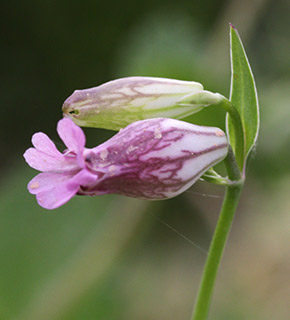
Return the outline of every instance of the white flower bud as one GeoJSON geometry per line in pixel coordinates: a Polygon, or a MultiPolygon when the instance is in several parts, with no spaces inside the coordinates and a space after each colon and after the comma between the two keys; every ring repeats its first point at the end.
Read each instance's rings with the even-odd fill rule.
{"type": "Polygon", "coordinates": [[[81,126],[106,128],[107,129],[118,130],[125,127],[129,124],[136,121],[151,118],[163,117],[180,119],[190,115],[199,111],[204,107],[210,104],[218,103],[219,95],[203,90],[203,86],[197,82],[189,81],[183,81],[170,79],[149,77],[129,77],[111,81],[97,87],[83,90],[77,90],[63,103],[63,111],[65,116],[70,118],[77,124],[81,126]]]}

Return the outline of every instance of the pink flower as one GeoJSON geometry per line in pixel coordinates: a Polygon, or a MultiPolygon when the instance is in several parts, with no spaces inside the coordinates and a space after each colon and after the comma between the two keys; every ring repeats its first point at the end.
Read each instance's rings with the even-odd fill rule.
{"type": "Polygon", "coordinates": [[[134,197],[154,200],[171,198],[181,193],[190,187],[207,170],[225,157],[227,153],[228,143],[223,131],[217,128],[197,126],[183,121],[163,118],[150,119],[132,123],[106,142],[93,149],[85,149],[85,138],[81,129],[74,124],[72,120],[67,118],[59,121],[57,131],[68,149],[62,153],[57,150],[53,142],[43,133],[36,133],[32,139],[34,147],[27,150],[24,156],[30,166],[43,172],[37,175],[28,185],[29,192],[36,195],[38,203],[44,208],[53,209],[62,205],[77,194],[84,195],[99,195],[113,193],[134,197]]]}
{"type": "Polygon", "coordinates": [[[53,209],[62,205],[72,198],[78,191],[81,185],[89,185],[96,181],[97,176],[89,172],[86,168],[83,155],[85,143],[85,137],[83,131],[69,119],[63,119],[58,122],[57,131],[60,137],[63,141],[68,149],[61,153],[57,150],[55,145],[46,134],[40,132],[33,135],[32,142],[35,148],[29,148],[24,154],[24,158],[31,167],[42,172],[29,182],[28,187],[29,192],[36,195],[39,205],[47,209],[53,209]]]}

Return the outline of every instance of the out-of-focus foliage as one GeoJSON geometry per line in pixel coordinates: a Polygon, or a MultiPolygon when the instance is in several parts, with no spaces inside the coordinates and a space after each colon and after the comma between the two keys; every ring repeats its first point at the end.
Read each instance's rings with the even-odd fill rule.
{"type": "MultiPolygon", "coordinates": [[[[26,2],[5,1],[1,5],[1,107],[0,128],[1,132],[0,230],[0,319],[51,320],[58,319],[119,319],[188,319],[190,315],[207,248],[217,219],[223,188],[199,183],[183,195],[172,200],[152,203],[115,196],[91,197],[78,197],[54,212],[49,212],[37,206],[35,199],[26,191],[26,183],[37,173],[25,166],[22,154],[30,145],[31,135],[37,131],[45,131],[59,143],[54,127],[61,116],[61,103],[76,89],[92,87],[118,77],[138,75],[169,77],[202,82],[206,89],[228,95],[230,80],[228,21],[238,28],[244,44],[257,82],[261,111],[261,129],[257,148],[250,157],[247,183],[220,270],[210,315],[211,320],[244,319],[267,320],[287,318],[289,289],[287,280],[290,261],[287,255],[289,239],[289,160],[290,156],[289,101],[289,7],[287,1],[243,1],[204,1],[200,2],[183,0],[170,6],[166,0],[138,2],[124,1],[120,2],[78,1],[33,1],[26,2]]],[[[224,129],[224,113],[212,107],[190,118],[199,124],[219,126],[224,129]]],[[[114,133],[107,130],[86,129],[89,147],[93,147],[114,133]]]]}

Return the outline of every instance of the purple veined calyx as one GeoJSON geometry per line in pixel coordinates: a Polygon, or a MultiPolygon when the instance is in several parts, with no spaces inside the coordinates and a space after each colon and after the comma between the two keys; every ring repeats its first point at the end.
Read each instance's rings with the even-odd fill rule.
{"type": "Polygon", "coordinates": [[[40,205],[48,209],[53,209],[62,205],[77,194],[94,196],[113,193],[133,197],[152,200],[158,200],[172,198],[185,191],[197,181],[203,173],[226,157],[228,150],[228,143],[224,132],[218,128],[199,126],[173,119],[163,118],[150,119],[135,122],[123,129],[106,142],[92,149],[85,148],[85,138],[82,130],[68,118],[58,121],[58,133],[68,148],[63,153],[59,152],[52,141],[43,133],[36,133],[32,140],[34,147],[27,150],[24,156],[30,166],[42,172],[32,179],[28,185],[30,193],[35,194],[40,205]]]}
{"type": "Polygon", "coordinates": [[[62,107],[63,112],[65,117],[69,117],[78,125],[88,127],[95,127],[116,130],[123,128],[133,122],[145,119],[162,117],[169,118],[181,119],[197,112],[208,106],[219,103],[225,98],[218,93],[214,93],[204,90],[202,85],[198,82],[152,77],[128,77],[107,82],[97,87],[74,91],[72,95],[66,99],[62,107]]]}

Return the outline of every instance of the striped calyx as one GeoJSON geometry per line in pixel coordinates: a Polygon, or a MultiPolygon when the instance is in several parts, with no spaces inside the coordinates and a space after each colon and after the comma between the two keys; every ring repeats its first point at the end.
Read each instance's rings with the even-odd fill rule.
{"type": "Polygon", "coordinates": [[[81,186],[77,194],[90,195],[98,195],[110,193],[115,193],[127,196],[154,200],[170,198],[178,195],[193,185],[205,171],[226,157],[228,149],[228,143],[224,132],[218,128],[198,126],[178,120],[163,118],[156,118],[135,122],[128,126],[106,142],[93,149],[86,149],[84,152],[85,164],[89,172],[97,177],[95,183],[85,186],[81,186]]]}
{"type": "Polygon", "coordinates": [[[77,125],[89,127],[96,127],[115,130],[118,130],[125,127],[132,122],[145,119],[163,117],[180,119],[190,115],[199,111],[204,107],[221,102],[222,96],[203,90],[203,86],[199,83],[191,81],[183,81],[170,79],[149,77],[129,77],[111,81],[97,87],[83,90],[76,90],[64,103],[62,108],[65,117],[71,118],[77,125]]]}

